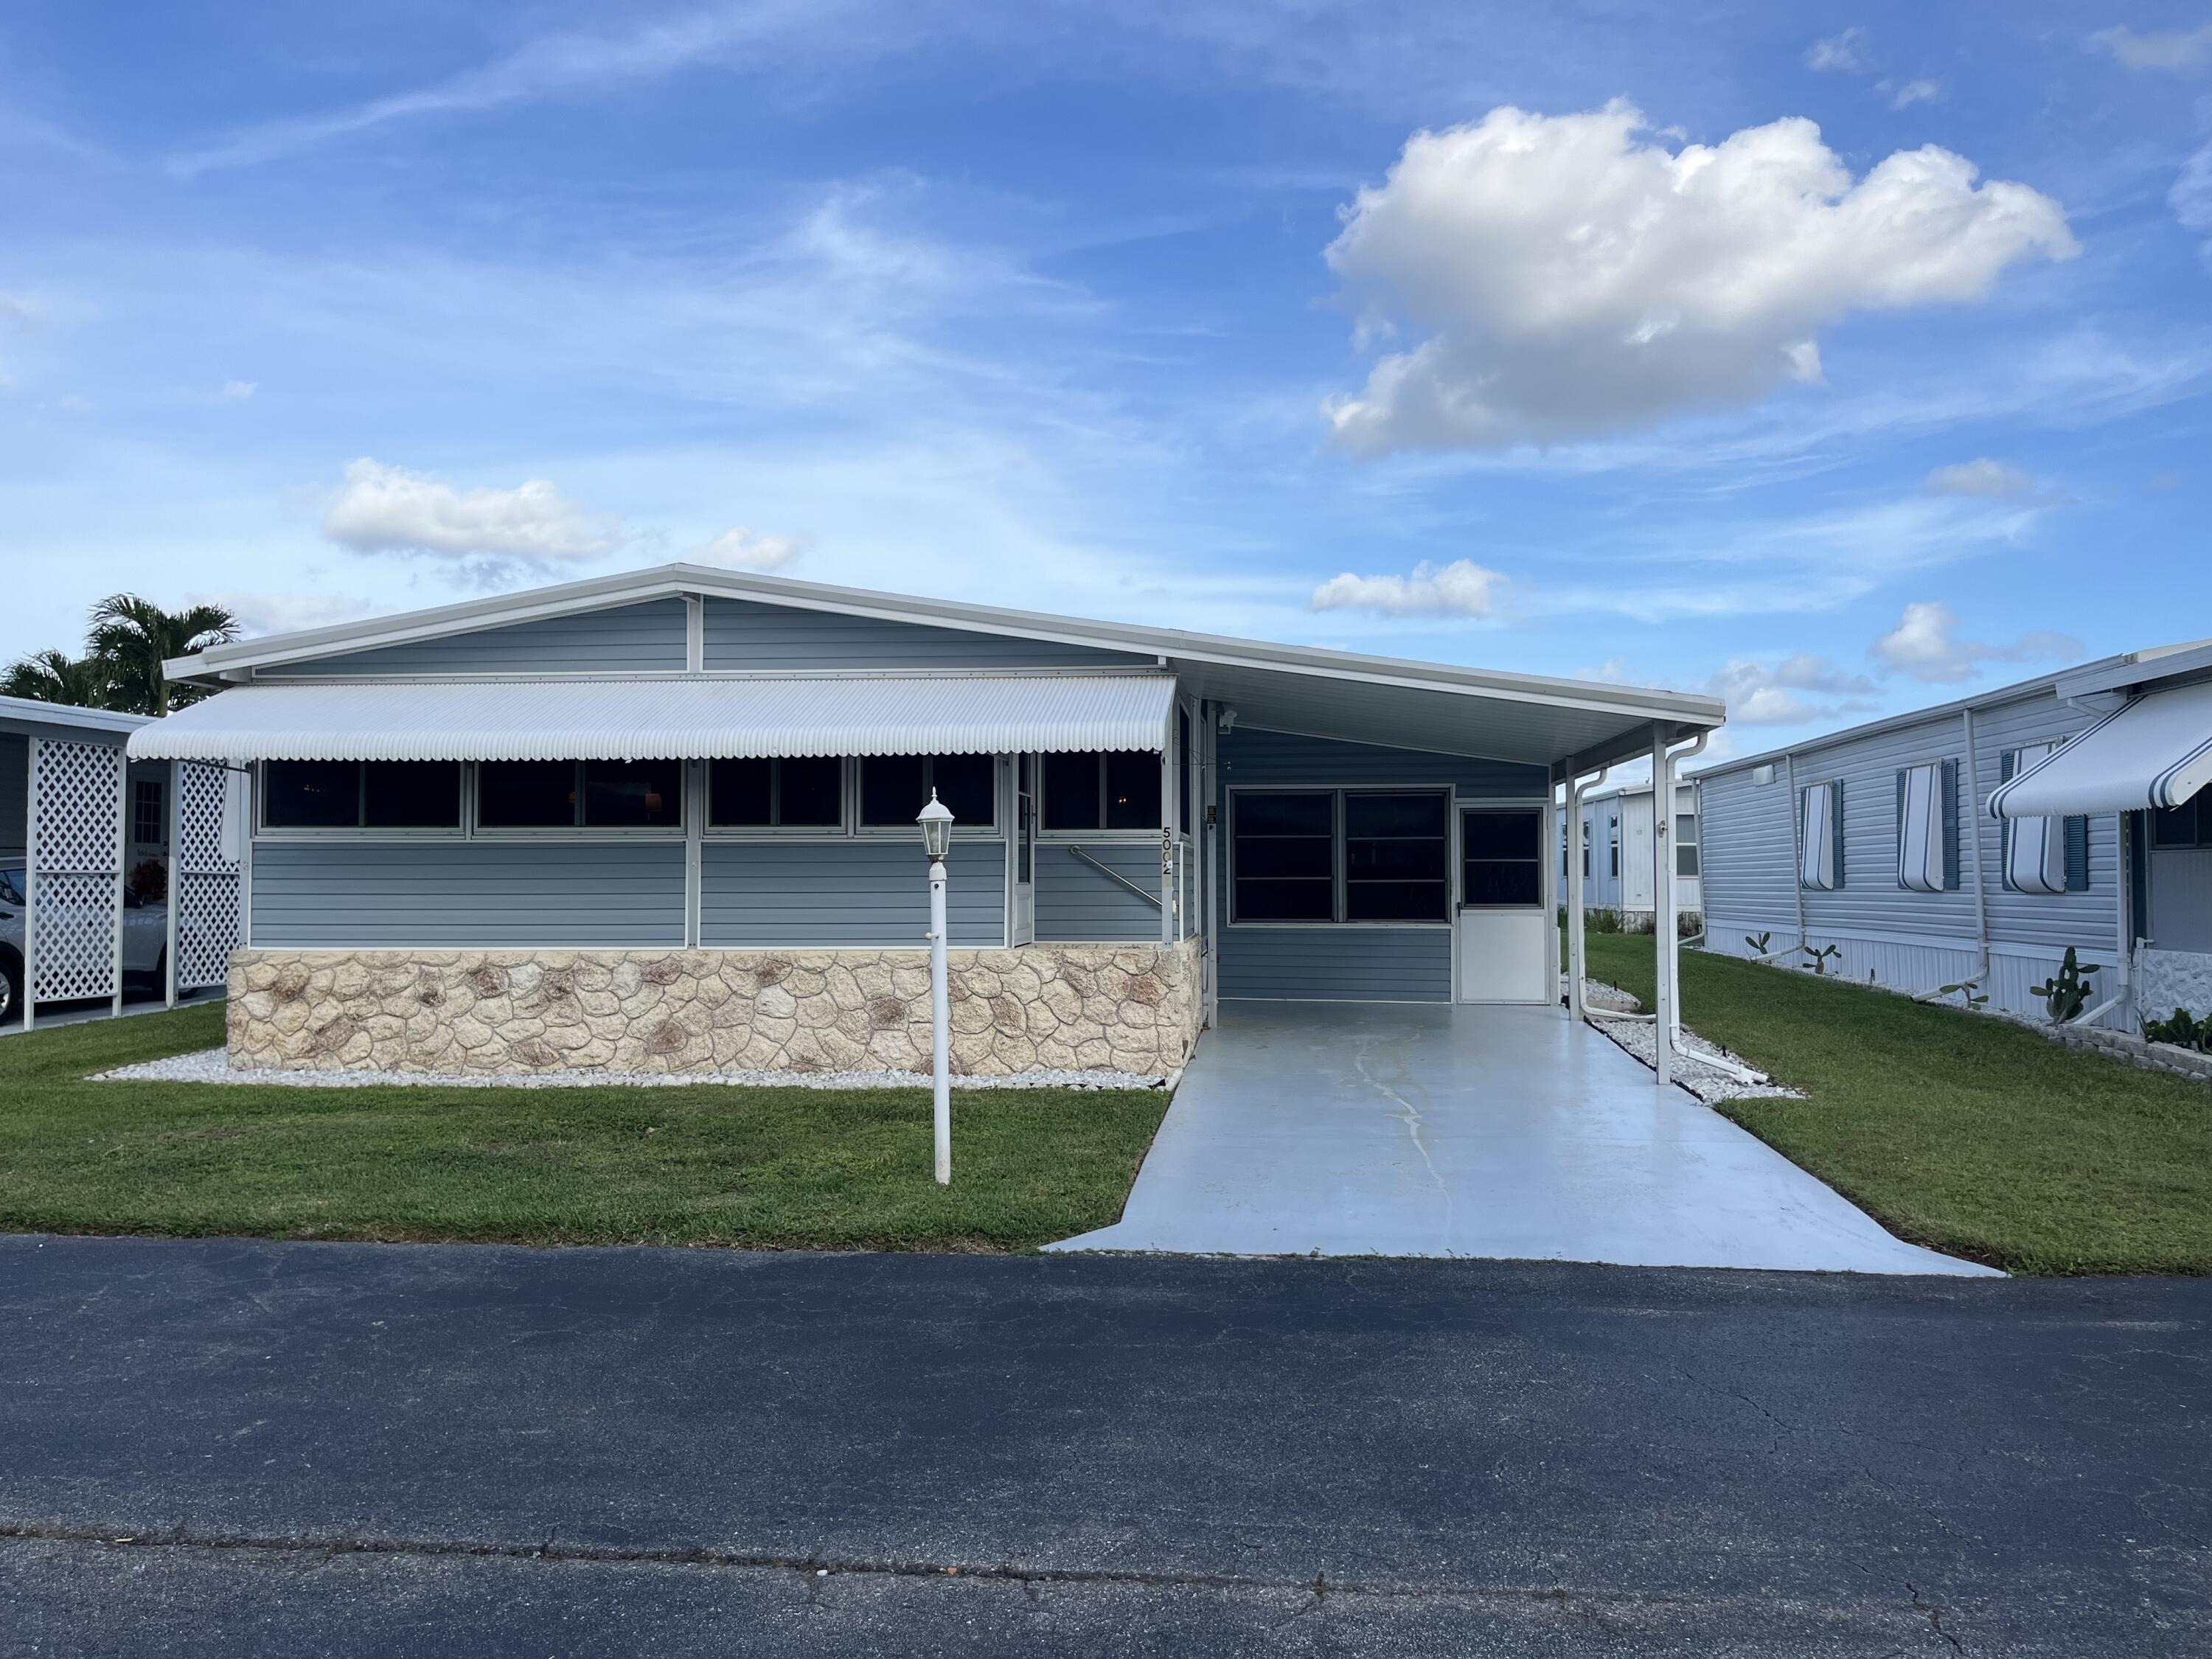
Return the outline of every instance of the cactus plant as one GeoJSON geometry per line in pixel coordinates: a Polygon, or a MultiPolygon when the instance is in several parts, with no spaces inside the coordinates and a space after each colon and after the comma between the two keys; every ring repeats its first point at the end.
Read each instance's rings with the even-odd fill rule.
{"type": "Polygon", "coordinates": [[[1840,945],[1832,943],[1816,950],[1808,945],[1799,947],[1810,959],[1813,970],[1817,975],[1826,975],[1826,964],[1828,961],[1841,957],[1840,945]]]}
{"type": "Polygon", "coordinates": [[[1986,993],[1977,994],[1978,981],[1970,980],[1960,983],[1942,985],[1939,989],[1938,995],[1960,994],[1963,1006],[1967,1010],[1977,1010],[1986,1005],[1990,999],[1986,993]]]}
{"type": "Polygon", "coordinates": [[[2044,998],[2051,1024],[2063,1024],[2077,1019],[2086,1007],[2092,989],[2087,978],[2100,971],[2100,964],[2080,964],[2075,947],[2068,946],[2058,970],[2042,984],[2029,988],[2031,994],[2044,998]]]}
{"type": "Polygon", "coordinates": [[[1746,934],[1743,940],[1754,955],[1764,956],[1770,953],[1771,932],[1763,932],[1755,936],[1746,934]]]}
{"type": "Polygon", "coordinates": [[[2176,1008],[2168,1019],[2142,1021],[2142,1034],[2147,1040],[2204,1052],[2212,1052],[2212,1017],[2199,1022],[2186,1009],[2176,1008]]]}

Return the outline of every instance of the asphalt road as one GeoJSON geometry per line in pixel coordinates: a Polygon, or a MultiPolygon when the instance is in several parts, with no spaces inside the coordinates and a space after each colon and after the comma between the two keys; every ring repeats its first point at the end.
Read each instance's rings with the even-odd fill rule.
{"type": "Polygon", "coordinates": [[[2212,1282],[1902,1279],[1437,1261],[872,1256],[72,1239],[0,1237],[0,1654],[1175,1654],[2202,1655],[2212,1647],[2212,1282]]]}

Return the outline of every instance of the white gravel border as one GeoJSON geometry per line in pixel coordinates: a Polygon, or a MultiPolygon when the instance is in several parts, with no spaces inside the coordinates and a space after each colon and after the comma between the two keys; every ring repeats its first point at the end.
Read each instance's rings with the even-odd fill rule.
{"type": "MultiPolygon", "coordinates": [[[[464,1074],[349,1069],[323,1071],[230,1067],[225,1048],[218,1048],[96,1073],[94,1081],[152,1081],[340,1089],[394,1085],[475,1088],[679,1087],[713,1085],[831,1090],[931,1087],[928,1074],[887,1070],[805,1073],[781,1071],[742,1071],[710,1075],[570,1070],[531,1074],[464,1074]]],[[[1173,1079],[1115,1072],[1057,1070],[1006,1076],[964,1076],[951,1079],[955,1091],[1009,1089],[1147,1090],[1170,1087],[1173,1079]]]]}
{"type": "MultiPolygon", "coordinates": [[[[1695,1056],[1701,1053],[1749,1063],[1685,1028],[1680,1034],[1683,1046],[1673,1070],[1673,1079],[1707,1105],[1728,1099],[1761,1097],[1803,1098],[1802,1091],[1774,1083],[1753,1084],[1717,1067],[1698,1064],[1695,1056]]],[[[1647,1022],[1590,1018],[1588,1022],[1644,1064],[1656,1069],[1656,1033],[1654,1025],[1647,1022]]],[[[1617,988],[1585,978],[1584,1001],[1589,1008],[1641,1012],[1641,1003],[1636,997],[1617,988]]]]}

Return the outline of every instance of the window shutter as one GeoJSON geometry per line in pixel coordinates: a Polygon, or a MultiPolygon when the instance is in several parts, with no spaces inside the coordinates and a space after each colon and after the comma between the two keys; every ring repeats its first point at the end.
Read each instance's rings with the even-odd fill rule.
{"type": "Polygon", "coordinates": [[[1942,803],[1943,847],[1943,884],[1945,890],[1958,891],[1961,884],[1959,786],[1960,769],[1957,761],[1942,762],[1939,780],[1942,803]]]}
{"type": "Polygon", "coordinates": [[[2064,887],[2068,891],[2087,891],[2090,885],[2087,837],[2088,818],[2083,816],[2073,816],[2063,819],[2064,887]]]}
{"type": "Polygon", "coordinates": [[[1911,885],[1906,878],[1907,855],[1910,840],[1910,827],[1907,816],[1909,795],[1909,769],[1899,769],[1895,774],[1896,803],[1894,820],[1896,836],[1898,883],[1901,888],[1911,885]]]}

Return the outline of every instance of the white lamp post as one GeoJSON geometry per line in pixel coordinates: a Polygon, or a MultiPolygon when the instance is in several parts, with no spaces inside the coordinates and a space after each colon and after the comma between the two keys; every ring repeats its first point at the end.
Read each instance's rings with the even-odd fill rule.
{"type": "Polygon", "coordinates": [[[917,817],[928,862],[933,1055],[933,1073],[935,1179],[939,1185],[949,1185],[951,1176],[951,1119],[949,1090],[949,975],[946,950],[946,859],[954,816],[939,799],[933,788],[929,801],[917,817]]]}

